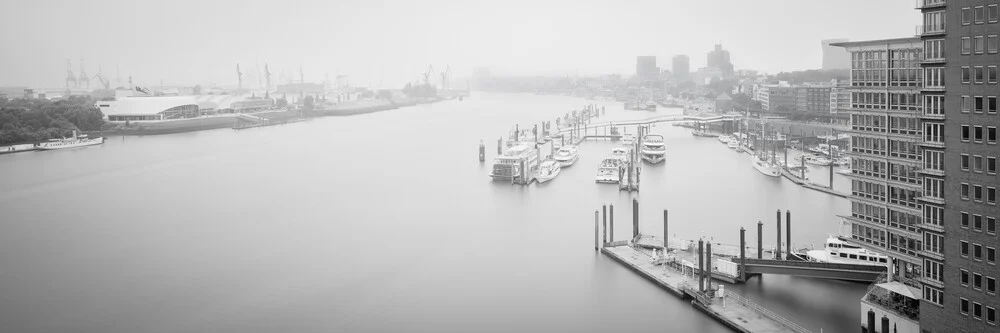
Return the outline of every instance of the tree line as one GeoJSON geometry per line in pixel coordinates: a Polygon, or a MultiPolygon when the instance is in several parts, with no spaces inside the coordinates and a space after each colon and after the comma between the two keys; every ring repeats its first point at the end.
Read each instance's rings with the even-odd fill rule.
{"type": "Polygon", "coordinates": [[[94,105],[94,100],[88,96],[72,96],[67,99],[53,101],[46,99],[30,99],[20,98],[9,100],[0,98],[0,145],[40,142],[55,138],[71,137],[73,129],[80,132],[101,130],[105,123],[102,112],[94,105]]]}

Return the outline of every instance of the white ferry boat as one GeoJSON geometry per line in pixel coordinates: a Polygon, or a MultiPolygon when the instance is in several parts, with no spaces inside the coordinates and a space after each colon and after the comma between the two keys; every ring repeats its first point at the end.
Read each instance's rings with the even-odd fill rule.
{"type": "Polygon", "coordinates": [[[807,257],[811,260],[820,262],[850,264],[857,264],[879,266],[885,266],[888,262],[887,256],[878,253],[872,252],[858,246],[847,243],[835,237],[829,237],[826,241],[824,250],[813,250],[807,251],[807,257]]]}
{"type": "Polygon", "coordinates": [[[570,166],[574,164],[578,161],[579,157],[579,150],[577,146],[571,145],[567,145],[559,148],[559,149],[553,157],[556,162],[557,160],[562,167],[566,167],[570,166]]]}
{"type": "Polygon", "coordinates": [[[645,161],[653,164],[662,163],[665,159],[665,149],[663,136],[650,134],[652,135],[647,135],[643,138],[641,152],[641,158],[645,161]]]}
{"type": "Polygon", "coordinates": [[[832,163],[833,163],[830,159],[819,155],[808,155],[804,157],[804,159],[805,163],[822,166],[828,166],[832,163]]]}
{"type": "Polygon", "coordinates": [[[616,156],[611,156],[604,159],[599,166],[595,180],[598,183],[619,183],[619,175],[624,162],[624,160],[616,156]]]}
{"type": "Polygon", "coordinates": [[[494,163],[493,170],[490,176],[495,180],[502,180],[509,181],[527,174],[525,169],[530,170],[538,161],[538,152],[531,144],[517,143],[506,150],[504,154],[496,157],[494,163]]]}
{"type": "Polygon", "coordinates": [[[77,131],[73,131],[73,136],[69,138],[57,139],[50,139],[49,141],[38,144],[37,149],[42,150],[49,150],[64,149],[88,146],[101,144],[105,141],[103,137],[92,138],[88,138],[87,135],[77,135],[77,131]]]}
{"type": "Polygon", "coordinates": [[[757,157],[751,156],[754,168],[758,171],[765,175],[773,177],[780,177],[780,166],[769,162],[764,160],[757,157]]]}
{"type": "Polygon", "coordinates": [[[561,163],[555,160],[547,160],[542,162],[537,171],[536,176],[536,180],[540,183],[544,183],[549,181],[555,178],[560,173],[561,167],[561,163]]]}

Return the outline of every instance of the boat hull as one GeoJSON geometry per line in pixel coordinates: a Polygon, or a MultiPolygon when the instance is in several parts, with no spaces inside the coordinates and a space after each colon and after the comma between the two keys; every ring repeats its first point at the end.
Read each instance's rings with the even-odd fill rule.
{"type": "Polygon", "coordinates": [[[565,159],[556,157],[556,161],[558,161],[561,167],[566,167],[571,166],[576,163],[579,159],[579,155],[575,155],[573,156],[565,159]]]}
{"type": "Polygon", "coordinates": [[[557,176],[559,175],[560,171],[560,169],[555,169],[551,174],[543,175],[538,175],[536,176],[536,180],[540,183],[545,183],[552,180],[557,176]]]}
{"type": "Polygon", "coordinates": [[[39,150],[51,150],[68,149],[88,146],[99,145],[104,143],[104,137],[99,139],[89,140],[85,142],[75,143],[56,146],[50,146],[40,145],[36,148],[39,150]]]}
{"type": "Polygon", "coordinates": [[[767,176],[774,177],[780,177],[780,170],[774,166],[754,158],[753,161],[753,165],[754,169],[763,174],[767,176]]]}
{"type": "Polygon", "coordinates": [[[655,164],[661,163],[665,161],[665,155],[663,154],[650,154],[642,153],[641,156],[642,160],[648,163],[655,164]]]}

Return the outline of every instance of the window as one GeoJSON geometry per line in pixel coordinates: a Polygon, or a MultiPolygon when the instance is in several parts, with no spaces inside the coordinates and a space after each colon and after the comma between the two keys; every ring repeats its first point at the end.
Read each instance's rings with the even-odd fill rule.
{"type": "Polygon", "coordinates": [[[987,187],[986,196],[986,200],[988,204],[996,205],[996,188],[992,187],[987,187]]]}
{"type": "Polygon", "coordinates": [[[975,22],[976,24],[980,24],[984,23],[985,19],[985,8],[982,6],[976,6],[974,10],[975,18],[975,22]]]}
{"type": "Polygon", "coordinates": [[[981,173],[983,168],[983,161],[982,156],[976,155],[972,158],[973,164],[973,171],[978,172],[976,173],[981,173]]]}
{"type": "Polygon", "coordinates": [[[998,5],[993,4],[995,5],[989,5],[987,8],[987,19],[989,23],[994,23],[998,21],[998,9],[998,5]]]}
{"type": "Polygon", "coordinates": [[[973,215],[973,229],[977,231],[982,231],[982,228],[983,220],[981,215],[973,215]]]}
{"type": "Polygon", "coordinates": [[[996,258],[996,249],[992,247],[987,247],[986,250],[986,254],[987,262],[991,264],[995,264],[996,258]]]}
{"type": "Polygon", "coordinates": [[[982,113],[983,111],[985,100],[982,96],[977,96],[973,98],[973,102],[974,110],[977,113],[982,113]]]}
{"type": "Polygon", "coordinates": [[[967,25],[971,24],[972,18],[971,8],[962,8],[961,11],[962,25],[967,25]]]}
{"type": "Polygon", "coordinates": [[[962,83],[970,83],[971,79],[971,71],[970,67],[966,66],[961,67],[962,83]]]}
{"type": "MultiPolygon", "coordinates": [[[[989,325],[996,325],[996,319],[997,315],[996,313],[996,309],[992,307],[987,307],[986,315],[986,319],[989,325]]],[[[995,8],[995,4],[994,6],[990,6],[995,8]]]]}
{"type": "Polygon", "coordinates": [[[986,280],[986,289],[988,293],[994,294],[996,291],[996,282],[995,278],[991,277],[987,277],[986,280]]]}
{"type": "Polygon", "coordinates": [[[973,132],[973,140],[977,143],[982,143],[984,135],[983,134],[983,128],[984,127],[977,125],[973,127],[974,131],[973,132]]]}
{"type": "Polygon", "coordinates": [[[961,298],[961,307],[960,309],[962,314],[967,315],[968,315],[969,309],[969,302],[967,299],[963,298],[961,298]]]}
{"type": "Polygon", "coordinates": [[[986,172],[989,174],[996,174],[996,158],[994,157],[987,157],[986,160],[986,172]]]}
{"type": "Polygon", "coordinates": [[[962,105],[962,111],[963,113],[967,113],[971,111],[973,104],[973,100],[971,96],[963,96],[961,97],[962,105]]]}
{"type": "Polygon", "coordinates": [[[987,233],[991,234],[995,234],[996,232],[996,218],[992,217],[987,217],[986,220],[987,229],[987,233]]]}
{"type": "Polygon", "coordinates": [[[996,35],[991,35],[987,36],[987,49],[988,53],[997,53],[998,51],[998,36],[996,35]]]}
{"type": "Polygon", "coordinates": [[[960,244],[961,255],[965,257],[968,257],[969,247],[969,245],[967,241],[961,241],[960,244]]]}
{"type": "Polygon", "coordinates": [[[961,54],[966,55],[971,54],[972,48],[972,42],[970,37],[962,37],[961,40],[961,54]]]}
{"type": "Polygon", "coordinates": [[[992,84],[996,84],[997,82],[997,66],[989,66],[987,69],[987,75],[988,83],[992,84]]]}
{"type": "Polygon", "coordinates": [[[969,141],[971,136],[970,129],[969,125],[961,125],[962,133],[962,135],[961,139],[964,143],[969,141]]]}
{"type": "Polygon", "coordinates": [[[987,143],[990,144],[996,144],[997,138],[997,129],[998,128],[990,126],[992,127],[987,127],[987,143]]]}
{"type": "Polygon", "coordinates": [[[979,302],[974,302],[973,305],[973,314],[974,318],[979,319],[981,319],[982,315],[982,306],[979,302]]]}
{"type": "Polygon", "coordinates": [[[961,225],[962,227],[967,229],[969,226],[970,222],[970,217],[969,213],[965,212],[961,212],[961,225]]]}
{"type": "Polygon", "coordinates": [[[973,188],[973,199],[978,202],[981,202],[983,197],[983,189],[981,185],[974,185],[973,188]]]}
{"type": "Polygon", "coordinates": [[[973,244],[973,259],[979,261],[983,260],[982,259],[982,246],[979,244],[973,244]]]}
{"type": "Polygon", "coordinates": [[[987,112],[990,113],[994,113],[994,115],[997,111],[997,97],[995,96],[990,96],[988,97],[987,98],[987,112]]]}
{"type": "Polygon", "coordinates": [[[970,167],[970,159],[969,155],[965,154],[961,154],[961,169],[964,171],[968,171],[970,167]]]}
{"type": "Polygon", "coordinates": [[[961,198],[965,200],[969,200],[969,196],[970,188],[968,183],[962,183],[961,186],[961,198]]]}
{"type": "Polygon", "coordinates": [[[977,84],[982,84],[984,79],[984,68],[981,66],[975,66],[974,68],[975,82],[977,84]]]}
{"type": "Polygon", "coordinates": [[[979,290],[983,289],[982,288],[982,275],[978,273],[974,273],[973,276],[973,288],[979,290]]]}
{"type": "Polygon", "coordinates": [[[984,36],[975,36],[974,39],[974,45],[975,53],[978,54],[983,54],[985,50],[985,41],[984,36]]]}
{"type": "Polygon", "coordinates": [[[961,272],[960,277],[961,275],[961,284],[964,286],[968,286],[969,282],[969,272],[963,269],[961,272]]]}

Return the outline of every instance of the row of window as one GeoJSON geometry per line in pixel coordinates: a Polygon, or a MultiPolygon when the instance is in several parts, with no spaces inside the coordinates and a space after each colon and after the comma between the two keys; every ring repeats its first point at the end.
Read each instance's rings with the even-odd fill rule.
{"type": "Polygon", "coordinates": [[[970,223],[971,225],[971,229],[981,233],[984,229],[984,219],[985,221],[985,230],[987,234],[995,235],[997,228],[997,221],[995,217],[987,216],[985,218],[981,215],[968,213],[963,211],[960,215],[961,217],[961,226],[965,229],[970,229],[970,223]]]}
{"type": "Polygon", "coordinates": [[[960,279],[961,285],[967,287],[971,286],[974,290],[980,290],[995,295],[997,290],[997,284],[995,278],[987,276],[984,277],[982,274],[974,272],[970,272],[964,269],[960,269],[960,279]]]}
{"type": "Polygon", "coordinates": [[[977,173],[982,173],[985,171],[986,173],[995,175],[997,172],[997,161],[996,157],[988,156],[961,154],[960,157],[962,171],[969,171],[977,173]]]}
{"type": "Polygon", "coordinates": [[[971,257],[974,261],[983,261],[985,251],[986,262],[992,265],[996,265],[996,249],[993,247],[985,247],[981,244],[975,243],[970,244],[968,241],[962,240],[960,243],[961,256],[967,258],[971,257]]]}
{"type": "Polygon", "coordinates": [[[885,247],[886,236],[884,230],[882,230],[855,223],[852,223],[852,239],[880,247],[885,247]]]}
{"type": "Polygon", "coordinates": [[[887,247],[890,250],[912,256],[916,256],[918,250],[923,248],[922,241],[895,234],[896,233],[889,232],[889,243],[887,247]]]}
{"type": "Polygon", "coordinates": [[[984,200],[984,193],[985,195],[985,203],[995,206],[997,198],[997,192],[995,187],[985,187],[977,184],[961,183],[961,200],[971,200],[982,203],[984,200]]]}
{"type": "Polygon", "coordinates": [[[998,52],[998,35],[989,35],[984,37],[985,36],[961,37],[961,54],[968,55],[973,53],[978,54],[990,53],[991,54],[998,52]]]}
{"type": "Polygon", "coordinates": [[[961,9],[961,13],[962,25],[990,23],[994,23],[998,22],[998,6],[995,4],[987,6],[966,7],[961,9]]]}
{"type": "Polygon", "coordinates": [[[985,127],[977,125],[972,126],[968,125],[961,125],[962,131],[961,141],[965,142],[969,142],[970,140],[975,143],[997,144],[997,128],[993,126],[989,126],[985,127]]]}
{"type": "Polygon", "coordinates": [[[852,201],[852,216],[856,218],[885,225],[885,208],[880,206],[861,202],[852,201]]]}
{"type": "Polygon", "coordinates": [[[943,306],[944,302],[944,292],[938,289],[925,285],[923,295],[923,299],[934,304],[938,305],[943,306]]]}
{"type": "Polygon", "coordinates": [[[974,84],[982,84],[986,83],[990,84],[994,84],[998,83],[997,66],[972,66],[974,67],[966,66],[961,66],[961,82],[964,84],[976,83],[974,84]]]}
{"type": "Polygon", "coordinates": [[[962,96],[962,107],[961,112],[966,113],[972,112],[979,113],[983,113],[984,111],[990,114],[996,114],[998,109],[997,98],[996,96],[962,96]]]}
{"type": "MultiPolygon", "coordinates": [[[[936,234],[929,232],[924,232],[924,251],[944,255],[944,235],[936,234]]],[[[925,260],[925,272],[932,270],[936,271],[944,268],[942,267],[933,267],[936,265],[929,264],[930,260],[925,260]]],[[[925,276],[930,277],[936,280],[943,282],[943,274],[939,273],[932,276],[925,274],[925,276]]],[[[933,262],[939,266],[944,266],[941,263],[933,262]]]]}
{"type": "MultiPolygon", "coordinates": [[[[996,309],[992,307],[986,306],[986,322],[991,325],[996,325],[997,317],[997,313],[996,309]]],[[[973,317],[977,320],[983,320],[983,305],[977,302],[972,302],[972,313],[973,317]]],[[[970,301],[965,298],[961,298],[961,313],[967,316],[969,315],[970,305],[970,301]]]]}

